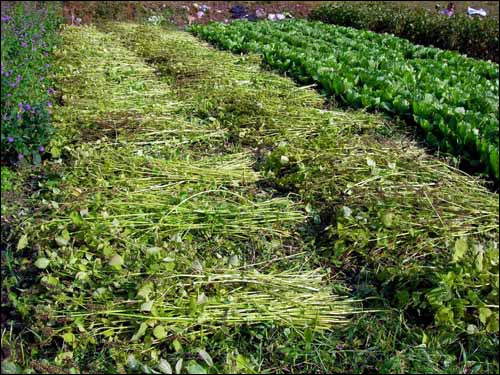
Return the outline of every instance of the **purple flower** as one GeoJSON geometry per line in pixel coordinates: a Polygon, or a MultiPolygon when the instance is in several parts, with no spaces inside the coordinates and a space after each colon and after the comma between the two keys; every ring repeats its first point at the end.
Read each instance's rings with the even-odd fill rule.
{"type": "Polygon", "coordinates": [[[9,97],[13,94],[9,93],[8,92],[7,97],[9,97]]]}
{"type": "Polygon", "coordinates": [[[18,160],[22,160],[24,157],[24,155],[20,153],[18,155],[18,160]]]}
{"type": "Polygon", "coordinates": [[[27,47],[27,43],[23,41],[21,44],[22,47],[25,48],[27,47]]]}
{"type": "Polygon", "coordinates": [[[44,146],[39,146],[38,151],[39,149],[39,152],[43,153],[45,150],[44,146]]]}
{"type": "Polygon", "coordinates": [[[10,143],[14,142],[14,138],[10,136],[8,136],[7,139],[8,142],[10,143]]]}
{"type": "Polygon", "coordinates": [[[50,64],[46,64],[45,66],[46,68],[50,68],[50,64]]]}
{"type": "Polygon", "coordinates": [[[21,119],[21,114],[18,113],[16,116],[16,117],[18,120],[21,119]]]}
{"type": "Polygon", "coordinates": [[[50,101],[47,102],[47,107],[52,107],[52,102],[50,101]]]}
{"type": "Polygon", "coordinates": [[[48,92],[49,95],[57,93],[56,92],[53,88],[49,88],[47,92],[48,92]]]}
{"type": "Polygon", "coordinates": [[[1,20],[2,22],[6,22],[10,20],[12,18],[9,16],[1,16],[1,20]]]}
{"type": "Polygon", "coordinates": [[[31,110],[31,106],[28,104],[26,104],[24,108],[25,108],[26,112],[27,111],[31,110]]]}
{"type": "Polygon", "coordinates": [[[23,109],[23,103],[21,102],[19,103],[18,104],[19,109],[23,109]]]}

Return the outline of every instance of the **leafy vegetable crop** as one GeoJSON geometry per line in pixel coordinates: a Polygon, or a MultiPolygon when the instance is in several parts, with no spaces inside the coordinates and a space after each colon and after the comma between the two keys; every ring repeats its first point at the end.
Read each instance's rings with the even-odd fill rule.
{"type": "Polygon", "coordinates": [[[428,143],[442,152],[458,156],[469,167],[488,174],[497,182],[499,177],[498,98],[499,92],[498,65],[465,57],[455,52],[415,45],[404,39],[343,27],[299,20],[278,23],[264,22],[259,23],[237,22],[227,25],[214,23],[207,25],[194,25],[190,31],[203,38],[233,52],[256,52],[262,55],[265,61],[274,68],[288,73],[301,82],[317,82],[330,94],[336,96],[351,106],[384,111],[417,122],[424,132],[428,143]]]}
{"type": "Polygon", "coordinates": [[[498,62],[499,54],[499,24],[498,17],[476,18],[471,18],[464,14],[458,13],[450,17],[438,13],[438,12],[420,8],[412,9],[405,5],[401,5],[390,2],[375,1],[363,2],[337,2],[333,4],[325,4],[314,9],[309,16],[310,19],[327,23],[392,34],[422,45],[430,45],[444,49],[455,50],[473,57],[498,62]]]}

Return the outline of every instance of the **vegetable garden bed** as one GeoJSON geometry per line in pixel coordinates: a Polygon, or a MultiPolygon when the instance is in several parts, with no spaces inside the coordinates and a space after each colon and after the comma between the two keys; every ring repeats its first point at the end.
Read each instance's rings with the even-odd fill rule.
{"type": "Polygon", "coordinates": [[[196,35],[234,52],[256,52],[262,55],[266,63],[279,70],[288,73],[301,82],[308,83],[317,82],[330,94],[336,96],[353,107],[379,110],[411,119],[420,125],[429,144],[443,152],[457,156],[469,166],[488,174],[497,182],[499,177],[498,120],[498,65],[488,62],[470,59],[453,52],[414,45],[403,39],[342,27],[298,20],[292,20],[280,23],[264,22],[259,23],[235,22],[229,25],[212,23],[208,26],[194,25],[191,29],[196,35]]]}

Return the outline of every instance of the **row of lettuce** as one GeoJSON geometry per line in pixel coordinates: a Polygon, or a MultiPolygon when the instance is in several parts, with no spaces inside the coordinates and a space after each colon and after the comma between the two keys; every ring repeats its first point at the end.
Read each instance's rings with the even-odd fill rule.
{"type": "Polygon", "coordinates": [[[190,30],[198,36],[225,49],[238,53],[251,52],[259,53],[270,66],[286,73],[303,83],[319,83],[329,95],[334,95],[350,106],[382,111],[405,118],[420,125],[428,143],[443,153],[457,156],[468,169],[488,175],[497,182],[499,178],[499,152],[498,121],[499,78],[497,64],[465,57],[455,52],[415,45],[404,39],[350,28],[300,20],[291,20],[278,23],[266,22],[255,23],[237,22],[228,25],[216,23],[192,26],[190,30]]]}
{"type": "Polygon", "coordinates": [[[57,31],[62,21],[61,2],[30,2],[26,1],[2,4],[1,29],[1,155],[2,163],[15,163],[26,160],[36,164],[40,162],[53,132],[50,117],[52,102],[55,92],[53,85],[53,74],[51,64],[51,52],[57,43],[58,38],[57,31]]]}
{"type": "Polygon", "coordinates": [[[407,39],[415,43],[427,46],[431,45],[442,49],[455,50],[472,57],[498,62],[499,50],[499,24],[498,17],[476,18],[470,17],[464,13],[457,13],[450,17],[428,9],[422,8],[411,9],[406,4],[402,5],[391,2],[358,1],[354,2],[346,1],[325,4],[314,9],[309,16],[310,19],[337,25],[369,30],[376,32],[393,34],[399,37],[407,39]]]}

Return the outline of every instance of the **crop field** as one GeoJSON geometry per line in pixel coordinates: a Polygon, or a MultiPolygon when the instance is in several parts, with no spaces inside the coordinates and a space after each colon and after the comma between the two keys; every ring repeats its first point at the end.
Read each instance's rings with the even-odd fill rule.
{"type": "Polygon", "coordinates": [[[404,39],[341,27],[293,20],[281,23],[234,23],[230,25],[214,24],[208,27],[193,26],[194,32],[206,39],[234,52],[259,52],[270,66],[288,73],[302,83],[318,82],[330,94],[339,96],[341,100],[356,108],[375,109],[410,117],[421,126],[429,143],[443,152],[454,154],[474,166],[480,165],[484,172],[489,173],[498,181],[499,176],[498,121],[498,64],[466,58],[454,52],[414,45],[404,39]]]}
{"type": "Polygon", "coordinates": [[[149,22],[102,21],[93,25],[64,25],[49,3],[49,9],[18,5],[2,14],[2,313],[1,317],[2,373],[145,373],[156,374],[279,373],[498,373],[499,319],[498,64],[434,48],[419,46],[393,36],[303,20],[194,24],[187,32],[149,22]],[[15,52],[31,41],[32,51],[15,52]]]}

